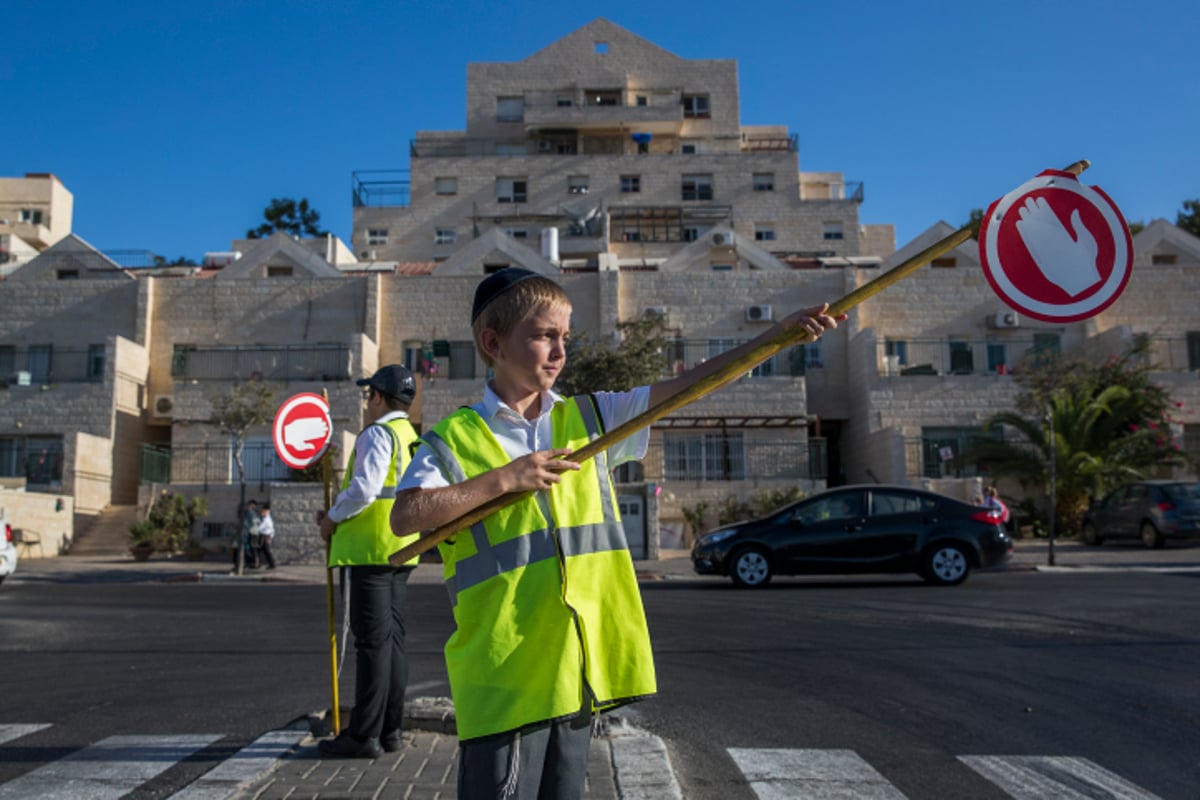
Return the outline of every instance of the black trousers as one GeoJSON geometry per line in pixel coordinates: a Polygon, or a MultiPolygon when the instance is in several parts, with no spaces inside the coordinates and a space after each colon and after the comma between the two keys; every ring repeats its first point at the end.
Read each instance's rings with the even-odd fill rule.
{"type": "Polygon", "coordinates": [[[588,711],[582,710],[572,718],[532,725],[521,730],[461,743],[459,751],[458,800],[578,800],[582,798],[587,772],[592,720],[588,711]]]}
{"type": "Polygon", "coordinates": [[[377,737],[403,727],[405,693],[408,677],[408,662],[405,637],[405,615],[407,584],[412,567],[368,566],[350,566],[348,570],[350,585],[350,627],[354,637],[356,656],[355,701],[348,730],[351,735],[360,738],[377,737]]]}

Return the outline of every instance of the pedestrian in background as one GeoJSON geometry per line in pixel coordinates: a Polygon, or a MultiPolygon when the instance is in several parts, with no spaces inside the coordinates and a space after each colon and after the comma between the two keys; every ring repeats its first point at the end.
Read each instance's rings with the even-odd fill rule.
{"type": "Polygon", "coordinates": [[[374,758],[403,747],[402,728],[408,669],[405,626],[407,581],[418,560],[414,559],[400,567],[391,566],[387,558],[418,536],[393,537],[389,522],[398,477],[410,461],[410,445],[417,437],[406,413],[415,396],[415,379],[409,370],[400,365],[382,366],[372,377],[356,382],[365,388],[367,426],[358,436],[345,473],[341,490],[329,510],[316,515],[322,537],[330,546],[328,567],[344,567],[343,578],[348,576],[350,628],[354,636],[356,659],[355,700],[348,727],[332,739],[319,742],[319,751],[325,756],[374,758]]]}
{"type": "Polygon", "coordinates": [[[261,564],[265,560],[267,570],[275,570],[276,564],[272,550],[273,538],[275,534],[275,528],[270,511],[270,502],[264,502],[259,509],[260,520],[258,533],[259,539],[258,553],[256,561],[261,564]]]}
{"type": "Polygon", "coordinates": [[[239,549],[240,547],[242,565],[251,568],[257,568],[257,560],[254,548],[261,523],[261,519],[257,511],[257,502],[253,499],[248,499],[242,510],[239,528],[240,541],[235,541],[232,551],[232,560],[235,574],[239,565],[239,549]]]}

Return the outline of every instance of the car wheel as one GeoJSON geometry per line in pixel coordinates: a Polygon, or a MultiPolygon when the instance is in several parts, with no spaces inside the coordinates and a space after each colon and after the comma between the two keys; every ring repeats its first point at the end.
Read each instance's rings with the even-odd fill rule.
{"type": "Polygon", "coordinates": [[[924,563],[922,573],[926,581],[932,584],[942,586],[952,586],[962,583],[967,577],[970,571],[970,562],[966,553],[961,546],[951,543],[941,543],[935,545],[927,552],[924,563]]]}
{"type": "Polygon", "coordinates": [[[1093,523],[1088,522],[1083,525],[1082,536],[1084,544],[1091,546],[1098,546],[1102,544],[1104,540],[1098,533],[1093,523]]]}
{"type": "Polygon", "coordinates": [[[741,588],[755,588],[763,586],[769,582],[772,572],[770,562],[766,554],[761,548],[751,547],[740,551],[735,555],[732,565],[730,576],[734,584],[741,588]]]}
{"type": "Polygon", "coordinates": [[[1165,542],[1164,538],[1154,525],[1150,522],[1144,522],[1141,528],[1141,538],[1146,548],[1162,548],[1165,542]]]}

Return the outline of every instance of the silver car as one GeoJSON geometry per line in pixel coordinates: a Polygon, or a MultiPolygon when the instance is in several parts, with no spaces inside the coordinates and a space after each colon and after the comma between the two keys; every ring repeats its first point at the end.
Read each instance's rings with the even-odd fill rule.
{"type": "Polygon", "coordinates": [[[1169,539],[1200,538],[1200,483],[1188,481],[1151,480],[1128,484],[1116,489],[1102,500],[1091,505],[1083,521],[1082,534],[1085,544],[1095,546],[1107,540],[1140,538],[1147,548],[1160,548],[1169,539]]]}

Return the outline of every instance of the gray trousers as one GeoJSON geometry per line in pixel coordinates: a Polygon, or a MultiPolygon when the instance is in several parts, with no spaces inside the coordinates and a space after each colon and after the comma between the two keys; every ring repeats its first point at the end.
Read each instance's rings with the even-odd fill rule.
{"type": "Polygon", "coordinates": [[[586,710],[576,716],[555,722],[540,723],[521,730],[461,743],[459,753],[458,800],[580,800],[583,794],[590,744],[592,718],[586,710]]]}

